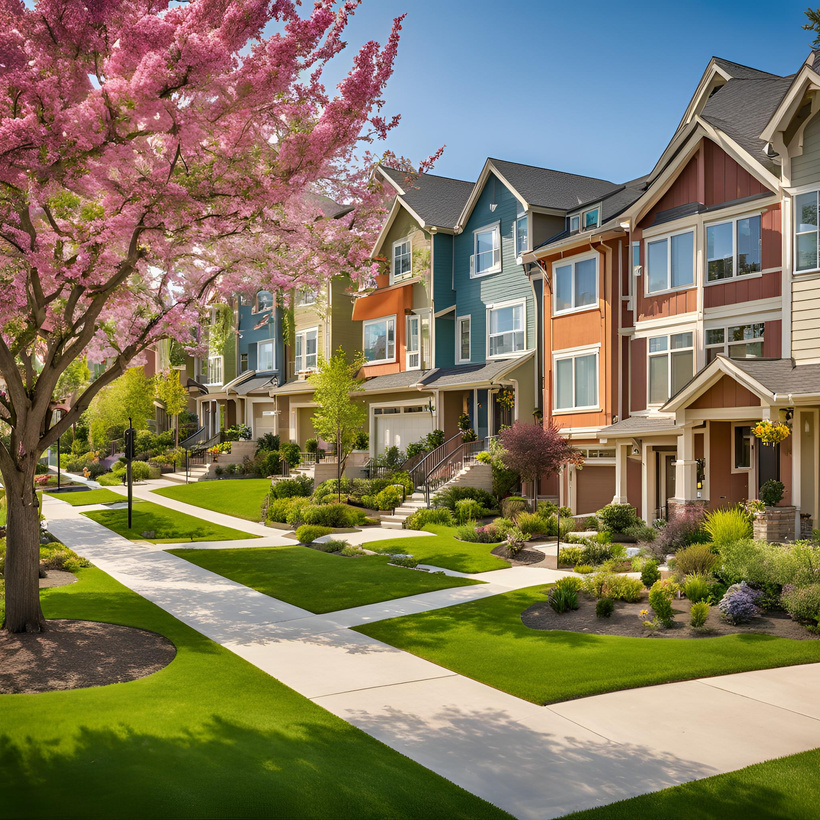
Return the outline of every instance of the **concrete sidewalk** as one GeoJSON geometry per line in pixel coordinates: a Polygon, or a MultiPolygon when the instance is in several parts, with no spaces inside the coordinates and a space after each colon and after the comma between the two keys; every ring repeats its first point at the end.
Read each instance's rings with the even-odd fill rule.
{"type": "Polygon", "coordinates": [[[556,571],[523,567],[477,575],[489,584],[432,593],[320,616],[276,600],[161,551],[135,545],[82,516],[71,506],[46,498],[45,511],[51,532],[113,577],[317,703],[455,783],[526,820],[549,818],[820,746],[820,710],[815,695],[820,682],[820,664],[629,690],[545,707],[536,706],[350,630],[350,626],[554,580],[556,571]]]}

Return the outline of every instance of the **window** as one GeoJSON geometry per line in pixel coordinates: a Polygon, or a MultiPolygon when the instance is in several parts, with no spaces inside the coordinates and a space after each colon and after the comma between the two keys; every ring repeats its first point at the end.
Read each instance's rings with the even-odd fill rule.
{"type": "Polygon", "coordinates": [[[752,466],[752,433],[751,426],[743,426],[739,425],[734,427],[734,457],[733,461],[735,470],[750,470],[752,466]]]}
{"type": "Polygon", "coordinates": [[[412,249],[410,237],[393,243],[393,257],[391,269],[391,283],[404,280],[412,277],[412,249]]]}
{"type": "Polygon", "coordinates": [[[720,354],[736,359],[749,358],[763,358],[764,331],[765,327],[764,323],[757,323],[726,328],[706,329],[706,355],[707,363],[711,362],[720,354]]]}
{"type": "Polygon", "coordinates": [[[260,372],[265,372],[274,370],[275,366],[274,359],[274,340],[266,340],[268,341],[259,342],[257,346],[257,365],[256,370],[260,372]]]}
{"type": "Polygon", "coordinates": [[[582,220],[584,230],[597,227],[599,223],[599,207],[582,212],[581,218],[582,220]]]}
{"type": "Polygon", "coordinates": [[[528,248],[528,230],[527,217],[526,214],[518,217],[515,223],[515,252],[516,256],[522,255],[528,248]]]}
{"type": "Polygon", "coordinates": [[[212,385],[222,384],[223,374],[223,356],[212,356],[208,358],[207,365],[207,384],[212,385]]]}
{"type": "Polygon", "coordinates": [[[694,374],[693,332],[686,332],[666,336],[649,338],[649,363],[648,372],[650,404],[663,404],[687,384],[694,374]]]}
{"type": "Polygon", "coordinates": [[[557,358],[555,362],[555,410],[574,410],[596,408],[598,404],[598,353],[589,353],[577,356],[557,358]]]}
{"type": "Polygon", "coordinates": [[[573,233],[579,231],[580,227],[580,215],[574,215],[569,218],[570,232],[573,233]]]}
{"type": "Polygon", "coordinates": [[[655,240],[647,241],[648,291],[650,293],[694,285],[694,232],[686,232],[655,240]]]}
{"type": "Polygon", "coordinates": [[[796,196],[795,204],[795,271],[814,270],[818,268],[818,192],[814,191],[796,196]]]}
{"type": "Polygon", "coordinates": [[[311,329],[297,332],[295,338],[295,369],[297,373],[304,370],[315,369],[318,365],[318,328],[311,329]]]}
{"type": "Polygon", "coordinates": [[[421,345],[420,330],[421,318],[417,315],[412,315],[407,317],[406,324],[406,370],[420,369],[421,365],[421,345]]]}
{"type": "Polygon", "coordinates": [[[761,219],[759,215],[714,225],[707,226],[706,232],[707,242],[707,278],[710,282],[761,271],[761,219]]]}
{"type": "Polygon", "coordinates": [[[525,327],[524,320],[525,306],[524,303],[489,309],[488,357],[506,356],[525,349],[525,327]]]}
{"type": "Polygon", "coordinates": [[[633,242],[631,247],[632,259],[632,266],[633,274],[638,275],[640,274],[641,270],[640,242],[633,242]]]}
{"type": "Polygon", "coordinates": [[[369,363],[395,361],[395,317],[389,317],[365,322],[363,327],[364,339],[363,345],[365,361],[369,363]]]}
{"type": "Polygon", "coordinates": [[[274,301],[273,294],[268,291],[258,291],[256,298],[256,307],[255,312],[260,312],[272,309],[274,301]]]}
{"type": "Polygon", "coordinates": [[[468,362],[471,358],[471,316],[465,316],[457,318],[457,360],[460,362],[468,362]]]}
{"type": "Polygon", "coordinates": [[[311,288],[300,288],[297,293],[297,306],[307,306],[315,304],[317,297],[316,291],[311,288]]]}
{"type": "Polygon", "coordinates": [[[500,232],[499,224],[489,227],[474,232],[474,252],[471,258],[470,276],[475,277],[501,271],[500,232]]]}
{"type": "Polygon", "coordinates": [[[240,371],[243,372],[247,371],[249,369],[248,364],[248,353],[240,353],[240,371]]]}
{"type": "Polygon", "coordinates": [[[583,259],[566,264],[562,264],[554,268],[554,310],[555,314],[597,306],[598,298],[598,266],[597,257],[583,259]]]}

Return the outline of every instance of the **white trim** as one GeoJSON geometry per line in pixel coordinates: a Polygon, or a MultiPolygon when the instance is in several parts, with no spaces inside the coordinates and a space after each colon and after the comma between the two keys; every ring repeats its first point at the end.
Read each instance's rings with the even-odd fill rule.
{"type": "Polygon", "coordinates": [[[256,343],[256,367],[254,372],[269,372],[278,369],[278,364],[276,361],[276,339],[272,337],[270,338],[261,340],[256,343]],[[261,345],[265,345],[270,343],[272,347],[272,366],[269,368],[261,369],[259,366],[260,363],[259,358],[259,349],[261,345]]]}
{"type": "Polygon", "coordinates": [[[712,220],[704,221],[703,230],[704,276],[704,287],[708,287],[729,282],[761,277],[763,273],[762,262],[762,235],[763,231],[761,210],[755,210],[750,212],[712,220]],[[732,275],[722,279],[709,280],[708,231],[724,225],[731,225],[732,243],[732,252],[731,256],[732,268],[732,275]],[[759,224],[760,230],[758,238],[759,244],[759,260],[760,270],[745,274],[739,273],[739,255],[738,226],[740,221],[755,219],[760,220],[759,224]]]}
{"type": "Polygon", "coordinates": [[[309,370],[315,370],[318,366],[319,349],[318,340],[318,326],[295,330],[294,339],[294,375],[309,370]],[[309,365],[307,359],[308,355],[306,351],[307,345],[307,335],[316,332],[316,351],[315,355],[317,360],[314,366],[309,365]],[[301,358],[304,360],[304,367],[298,367],[298,359],[296,353],[296,340],[302,336],[302,354],[301,358]]]}
{"type": "Polygon", "coordinates": [[[492,360],[512,358],[527,352],[527,309],[526,298],[523,298],[504,302],[491,304],[486,305],[485,328],[485,360],[492,360]],[[491,320],[491,313],[494,311],[518,306],[522,306],[522,326],[521,331],[514,330],[496,334],[490,334],[491,320]],[[501,336],[505,333],[511,333],[515,334],[519,332],[523,332],[523,347],[519,350],[515,350],[509,353],[490,355],[490,341],[491,335],[501,336]]]}
{"type": "Polygon", "coordinates": [[[644,297],[654,297],[669,293],[693,289],[698,286],[696,274],[698,249],[697,244],[697,232],[695,226],[690,227],[661,234],[644,237],[643,257],[645,261],[644,292],[644,297]],[[672,285],[672,238],[692,234],[692,278],[690,283],[686,283],[675,286],[672,285]],[[667,281],[668,287],[658,290],[650,290],[650,281],[651,277],[649,245],[662,242],[667,241],[667,281]]]}
{"type": "MultiPolygon", "coordinates": [[[[396,362],[397,339],[396,335],[396,314],[363,321],[362,328],[363,352],[366,348],[364,343],[366,328],[371,325],[384,322],[384,323],[393,322],[393,355],[383,359],[365,361],[364,366],[396,362]]],[[[388,352],[387,338],[389,333],[389,329],[386,323],[385,332],[385,352],[388,352]]]]}
{"type": "Polygon", "coordinates": [[[574,313],[599,309],[600,297],[600,254],[595,250],[567,257],[553,262],[551,266],[553,286],[553,292],[551,300],[552,312],[553,317],[562,316],[574,313]],[[557,275],[559,268],[569,267],[571,271],[571,299],[574,304],[575,297],[576,265],[590,260],[595,260],[595,298],[593,303],[588,305],[576,306],[561,310],[556,310],[557,275]]]}
{"type": "Polygon", "coordinates": [[[553,352],[553,388],[552,415],[558,415],[582,412],[600,412],[600,344],[582,348],[578,348],[572,351],[553,352]],[[593,355],[595,359],[595,402],[591,405],[576,406],[574,403],[576,398],[575,363],[578,358],[585,358],[593,355]],[[572,371],[572,393],[573,407],[559,407],[557,405],[558,395],[558,361],[570,360],[573,362],[572,371]]]}
{"type": "Polygon", "coordinates": [[[391,247],[391,252],[389,278],[389,284],[392,285],[405,282],[413,278],[412,261],[413,248],[412,243],[412,236],[408,236],[394,241],[391,247]],[[409,266],[408,271],[399,278],[395,274],[396,262],[396,250],[398,245],[407,244],[409,248],[407,255],[409,258],[409,266]]]}
{"type": "Polygon", "coordinates": [[[471,361],[472,347],[472,337],[471,314],[466,314],[456,318],[455,360],[457,364],[467,363],[471,361]],[[461,324],[466,321],[468,324],[468,335],[469,353],[466,359],[461,357],[461,324]]]}
{"type": "Polygon", "coordinates": [[[513,242],[514,254],[518,264],[523,264],[517,260],[525,253],[531,249],[531,224],[532,220],[531,213],[526,212],[519,212],[513,223],[513,242]],[[518,222],[523,219],[525,220],[526,228],[526,242],[524,248],[519,248],[518,243],[518,222]]]}
{"type": "MultiPolygon", "coordinates": [[[[501,272],[503,268],[501,237],[501,220],[476,228],[472,231],[473,237],[473,252],[470,257],[470,278],[475,279],[501,272]],[[497,239],[497,246],[494,241],[491,252],[493,256],[493,264],[487,270],[478,271],[477,258],[480,254],[477,250],[478,234],[492,231],[497,239]],[[496,262],[496,253],[498,258],[496,262]]],[[[480,253],[488,253],[486,250],[480,253]]]]}
{"type": "Polygon", "coordinates": [[[680,327],[687,327],[691,325],[693,331],[697,328],[698,312],[691,311],[686,313],[646,320],[640,320],[636,322],[633,337],[635,339],[647,338],[651,336],[659,335],[655,331],[674,327],[676,333],[680,327]]]}
{"type": "Polygon", "coordinates": [[[405,370],[421,370],[422,346],[422,316],[418,314],[414,313],[405,316],[405,370]],[[410,337],[411,339],[410,326],[411,322],[415,322],[417,327],[416,337],[418,346],[412,351],[410,347],[410,337]],[[416,356],[418,360],[417,364],[411,366],[410,359],[411,356],[416,356]]]}
{"type": "Polygon", "coordinates": [[[691,380],[697,372],[698,336],[697,329],[681,330],[676,328],[674,332],[661,333],[648,337],[646,348],[646,396],[648,409],[655,409],[665,406],[673,395],[673,380],[672,354],[677,353],[691,351],[692,355],[692,373],[687,382],[691,380]],[[650,362],[653,357],[658,358],[664,356],[667,361],[667,397],[659,402],[652,402],[651,397],[651,375],[650,362]],[[690,346],[681,348],[672,348],[671,341],[671,336],[684,335],[688,333],[692,335],[692,342],[690,346]],[[666,351],[651,351],[651,339],[667,339],[666,351]]]}

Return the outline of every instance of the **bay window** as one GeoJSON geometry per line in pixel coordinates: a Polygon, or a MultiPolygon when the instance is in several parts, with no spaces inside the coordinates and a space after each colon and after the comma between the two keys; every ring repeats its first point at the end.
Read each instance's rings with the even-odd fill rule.
{"type": "Polygon", "coordinates": [[[390,277],[391,284],[395,282],[401,281],[412,277],[412,245],[409,237],[393,243],[390,277]]]}
{"type": "Polygon", "coordinates": [[[764,337],[765,323],[756,323],[725,328],[706,329],[706,357],[707,363],[711,362],[720,354],[736,359],[749,358],[763,358],[764,337]]]}
{"type": "Polygon", "coordinates": [[[647,288],[649,294],[694,285],[694,232],[690,231],[647,241],[647,288]]]}
{"type": "Polygon", "coordinates": [[[712,282],[761,271],[761,217],[758,215],[707,226],[706,230],[707,248],[707,281],[712,282]]]}
{"type": "Polygon", "coordinates": [[[596,253],[595,257],[581,259],[566,264],[562,263],[554,267],[554,313],[557,314],[597,306],[598,300],[598,261],[596,253]]]}
{"type": "Polygon", "coordinates": [[[470,272],[471,278],[501,271],[500,225],[496,225],[474,231],[474,252],[471,258],[470,272]]]}
{"type": "Polygon", "coordinates": [[[309,329],[297,332],[295,336],[295,369],[297,373],[303,371],[317,368],[318,364],[318,328],[309,329]]]}
{"type": "Polygon", "coordinates": [[[693,332],[687,332],[650,338],[648,348],[649,355],[648,368],[648,378],[649,404],[663,404],[689,382],[694,374],[694,365],[693,332]]]}
{"type": "Polygon", "coordinates": [[[389,362],[395,360],[395,316],[392,316],[364,322],[363,333],[364,337],[363,346],[365,361],[369,363],[389,362]]]}
{"type": "Polygon", "coordinates": [[[795,234],[794,267],[795,271],[816,270],[818,266],[818,196],[820,192],[814,191],[798,195],[795,199],[795,234]]]}
{"type": "Polygon", "coordinates": [[[488,357],[497,357],[510,355],[524,350],[526,346],[525,333],[525,302],[488,309],[488,357]]]}
{"type": "Polygon", "coordinates": [[[598,408],[598,352],[556,358],[554,371],[555,387],[554,410],[577,410],[598,408]]]}

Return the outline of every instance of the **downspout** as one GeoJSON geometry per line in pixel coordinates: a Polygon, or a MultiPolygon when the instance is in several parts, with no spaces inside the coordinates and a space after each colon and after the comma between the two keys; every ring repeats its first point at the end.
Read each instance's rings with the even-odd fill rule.
{"type": "MultiPolygon", "coordinates": [[[[607,343],[607,361],[609,358],[611,346],[612,326],[612,302],[613,276],[607,276],[607,261],[611,259],[613,248],[601,240],[596,244],[591,237],[590,244],[592,248],[600,254],[604,264],[603,276],[604,292],[604,304],[603,313],[604,337],[607,343]]],[[[609,416],[611,421],[613,402],[611,402],[612,384],[612,369],[604,362],[604,374],[607,387],[606,393],[607,401],[610,411],[609,416]]],[[[606,417],[606,406],[604,406],[604,414],[606,417]]]]}

